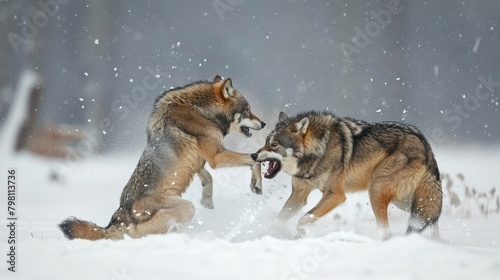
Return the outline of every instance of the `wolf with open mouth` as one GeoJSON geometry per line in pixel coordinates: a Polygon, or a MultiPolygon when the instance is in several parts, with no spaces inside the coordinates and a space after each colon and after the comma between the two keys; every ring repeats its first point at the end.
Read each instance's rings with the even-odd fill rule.
{"type": "Polygon", "coordinates": [[[274,177],[282,170],[292,176],[292,194],[278,215],[278,219],[286,221],[295,214],[306,204],[308,195],[316,188],[323,192],[323,196],[314,208],[307,212],[298,222],[297,237],[303,236],[307,231],[308,225],[329,212],[346,200],[345,193],[368,190],[371,205],[384,239],[389,238],[391,234],[388,222],[387,209],[390,202],[396,206],[411,213],[407,233],[423,231],[427,226],[432,226],[434,236],[439,236],[438,221],[442,206],[442,195],[440,175],[431,147],[421,132],[414,126],[396,122],[370,123],[350,118],[342,118],[328,112],[308,112],[289,117],[281,111],[276,127],[267,137],[265,146],[250,156],[257,162],[269,162],[263,177],[270,179],[274,177]]]}
{"type": "Polygon", "coordinates": [[[232,132],[242,133],[247,137],[253,136],[249,129],[261,130],[266,124],[251,112],[250,105],[240,92],[233,87],[231,78],[224,79],[218,75],[211,81],[199,81],[166,91],[157,98],[148,122],[146,146],[133,173],[124,188],[120,197],[119,206],[112,216],[107,226],[99,226],[93,223],[72,217],[63,221],[59,226],[67,239],[123,239],[125,235],[136,238],[152,234],[163,234],[177,230],[190,222],[196,212],[192,202],[181,197],[186,190],[195,175],[199,176],[203,187],[201,205],[207,208],[214,208],[212,191],[213,187],[212,177],[205,167],[206,162],[213,168],[237,166],[254,166],[252,173],[251,188],[256,192],[261,189],[260,165],[256,167],[254,162],[249,154],[236,152],[225,148],[223,140],[226,135],[232,132]]]}

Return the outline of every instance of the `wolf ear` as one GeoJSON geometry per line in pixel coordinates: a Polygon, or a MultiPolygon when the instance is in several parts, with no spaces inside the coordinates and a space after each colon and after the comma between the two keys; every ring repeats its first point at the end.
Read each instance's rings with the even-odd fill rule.
{"type": "Polygon", "coordinates": [[[222,92],[225,99],[226,99],[233,96],[235,91],[232,85],[232,81],[231,78],[228,78],[223,82],[222,87],[222,92]]]}
{"type": "Polygon", "coordinates": [[[306,133],[309,123],[309,119],[308,117],[304,117],[294,125],[294,130],[302,135],[303,135],[306,133]]]}
{"type": "Polygon", "coordinates": [[[222,79],[223,78],[219,75],[216,75],[213,80],[213,83],[217,83],[221,81],[222,79]]]}
{"type": "Polygon", "coordinates": [[[288,119],[288,117],[284,112],[280,112],[279,114],[279,118],[278,122],[282,122],[288,119]]]}

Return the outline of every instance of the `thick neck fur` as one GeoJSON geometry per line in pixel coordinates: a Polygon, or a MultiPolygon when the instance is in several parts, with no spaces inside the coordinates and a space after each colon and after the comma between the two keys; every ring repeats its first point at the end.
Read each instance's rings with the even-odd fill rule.
{"type": "Polygon", "coordinates": [[[310,178],[322,172],[323,167],[318,165],[323,161],[328,143],[332,137],[331,133],[332,127],[336,122],[336,117],[330,113],[326,114],[312,113],[297,115],[296,122],[304,117],[309,117],[309,126],[306,132],[303,136],[303,151],[297,155],[298,159],[299,170],[304,170],[295,176],[297,177],[310,178]]]}
{"type": "MultiPolygon", "coordinates": [[[[188,85],[184,87],[176,88],[163,93],[156,101],[155,108],[152,114],[165,115],[165,119],[169,112],[180,107],[188,107],[190,114],[198,114],[213,122],[216,127],[219,128],[222,134],[227,135],[229,128],[229,123],[231,122],[230,115],[224,110],[225,106],[225,102],[220,91],[220,86],[215,85],[207,81],[200,81],[188,85]]],[[[155,131],[162,130],[165,128],[158,127],[159,123],[149,123],[150,128],[149,131],[155,131]]],[[[150,118],[153,120],[157,120],[159,118],[150,118]]]]}

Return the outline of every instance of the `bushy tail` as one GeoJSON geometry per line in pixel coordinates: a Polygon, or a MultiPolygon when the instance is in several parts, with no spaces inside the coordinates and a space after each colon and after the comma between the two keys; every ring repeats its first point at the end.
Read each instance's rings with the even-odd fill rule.
{"type": "Polygon", "coordinates": [[[71,240],[74,239],[78,239],[97,240],[106,238],[107,229],[102,227],[97,226],[96,224],[78,219],[74,217],[72,217],[63,221],[59,226],[59,227],[67,238],[71,240]]]}
{"type": "Polygon", "coordinates": [[[435,176],[435,174],[427,174],[426,178],[421,182],[419,186],[415,191],[412,202],[411,211],[407,232],[405,233],[409,234],[415,232],[419,233],[431,225],[433,226],[432,236],[439,237],[438,226],[438,221],[442,208],[442,197],[443,197],[440,178],[435,176]]]}

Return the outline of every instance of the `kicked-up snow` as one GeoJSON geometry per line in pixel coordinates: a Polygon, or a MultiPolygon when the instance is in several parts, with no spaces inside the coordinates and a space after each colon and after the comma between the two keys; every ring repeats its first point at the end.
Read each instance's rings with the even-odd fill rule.
{"type": "MultiPolygon", "coordinates": [[[[500,211],[496,203],[500,191],[491,192],[498,184],[496,173],[500,163],[500,149],[478,149],[437,149],[436,155],[441,171],[448,174],[443,180],[444,207],[440,222],[441,240],[430,239],[429,234],[404,236],[408,215],[392,206],[389,212],[391,229],[394,235],[389,241],[381,241],[366,193],[349,194],[345,203],[315,223],[305,238],[297,240],[293,239],[295,225],[299,217],[314,206],[321,196],[318,191],[312,193],[307,206],[287,223],[276,222],[274,218],[290,194],[290,177],[283,173],[271,180],[264,180],[263,196],[252,194],[249,187],[250,173],[247,168],[234,168],[210,170],[214,178],[214,210],[206,209],[199,204],[202,186],[196,177],[184,196],[195,204],[196,214],[183,233],[149,236],[139,239],[89,241],[81,240],[66,240],[56,225],[69,216],[90,220],[102,226],[106,225],[118,204],[120,194],[138,159],[138,155],[95,158],[90,157],[69,166],[62,161],[50,161],[27,153],[2,155],[1,170],[4,183],[8,168],[17,168],[17,193],[16,272],[9,271],[7,218],[3,219],[0,240],[0,251],[4,257],[0,269],[2,279],[220,279],[500,279],[500,211]]],[[[5,190],[1,195],[0,208],[7,217],[6,194],[5,190]]]]}

